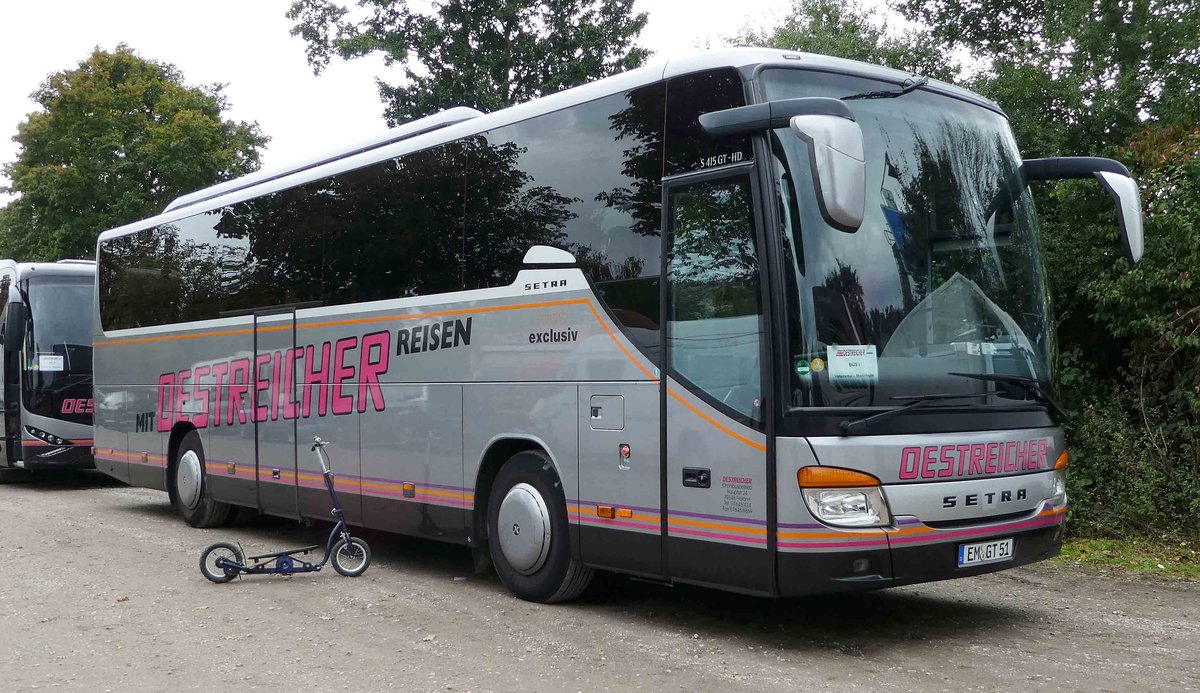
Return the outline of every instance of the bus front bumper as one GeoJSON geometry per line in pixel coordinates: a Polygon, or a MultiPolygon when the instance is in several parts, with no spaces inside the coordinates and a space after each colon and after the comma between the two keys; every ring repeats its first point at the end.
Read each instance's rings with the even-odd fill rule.
{"type": "Polygon", "coordinates": [[[1063,539],[1065,512],[1052,522],[1023,527],[1014,522],[995,527],[995,531],[932,530],[932,536],[919,539],[904,535],[902,530],[887,530],[888,545],[860,550],[825,552],[779,552],[779,596],[793,596],[877,589],[991,573],[1052,558],[1060,553],[1063,539]],[[1012,537],[1013,541],[1012,558],[1003,561],[963,567],[958,566],[959,546],[964,543],[977,543],[1012,537]]]}
{"type": "Polygon", "coordinates": [[[22,445],[22,467],[28,470],[71,469],[90,469],[95,468],[95,464],[91,444],[83,445],[70,445],[54,446],[40,444],[36,445],[22,445]]]}

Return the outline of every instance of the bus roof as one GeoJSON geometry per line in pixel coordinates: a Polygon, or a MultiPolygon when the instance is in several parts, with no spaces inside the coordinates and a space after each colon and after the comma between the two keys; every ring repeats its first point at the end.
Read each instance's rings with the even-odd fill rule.
{"type": "Polygon", "coordinates": [[[29,278],[34,275],[47,276],[69,276],[92,277],[96,275],[96,264],[94,260],[72,259],[65,259],[54,262],[20,262],[10,259],[2,259],[0,263],[0,272],[8,271],[16,275],[18,281],[29,278]]]}
{"type": "MultiPolygon", "coordinates": [[[[827,71],[870,78],[899,84],[912,77],[911,73],[843,58],[766,48],[730,48],[704,51],[642,67],[487,114],[465,107],[451,109],[407,123],[369,138],[290,166],[256,172],[179,197],[173,201],[158,215],[103,232],[99,238],[100,242],[223,206],[455,140],[670,78],[705,70],[729,67],[738,69],[748,76],[754,70],[769,66],[827,71]]],[[[999,107],[993,102],[965,89],[931,79],[926,88],[999,112],[999,107]]]]}

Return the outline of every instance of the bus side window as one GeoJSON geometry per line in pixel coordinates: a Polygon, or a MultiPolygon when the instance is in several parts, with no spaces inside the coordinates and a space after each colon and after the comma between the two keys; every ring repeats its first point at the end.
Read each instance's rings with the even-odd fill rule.
{"type": "Polygon", "coordinates": [[[674,188],[669,196],[670,252],[668,259],[669,287],[667,336],[672,369],[696,389],[748,419],[761,420],[760,406],[761,380],[760,346],[762,338],[762,309],[758,260],[754,237],[754,218],[750,177],[745,173],[674,188]]]}

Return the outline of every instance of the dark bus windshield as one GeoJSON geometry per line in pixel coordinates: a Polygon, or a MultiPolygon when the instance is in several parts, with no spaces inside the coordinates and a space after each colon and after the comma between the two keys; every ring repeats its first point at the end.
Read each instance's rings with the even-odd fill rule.
{"type": "Polygon", "coordinates": [[[26,409],[35,414],[73,420],[90,421],[92,415],[74,411],[76,407],[63,404],[92,399],[92,324],[94,280],[90,277],[41,276],[30,279],[27,289],[31,318],[24,351],[23,388],[26,409]]]}
{"type": "MultiPolygon", "coordinates": [[[[1036,218],[1030,196],[1017,174],[1021,161],[1005,117],[989,109],[921,88],[896,98],[846,100],[863,132],[866,157],[867,199],[863,225],[851,234],[826,225],[816,203],[806,144],[786,128],[771,133],[789,293],[790,397],[792,407],[898,406],[913,396],[994,391],[997,385],[967,376],[971,374],[1006,374],[1050,381],[1054,348],[1048,299],[1036,237],[1036,218]]],[[[765,96],[769,100],[809,96],[837,97],[878,90],[896,90],[895,85],[854,77],[796,70],[766,70],[761,80],[765,96]]],[[[1001,388],[1005,397],[988,396],[952,401],[954,406],[1029,405],[1013,388],[1001,388]]]]}

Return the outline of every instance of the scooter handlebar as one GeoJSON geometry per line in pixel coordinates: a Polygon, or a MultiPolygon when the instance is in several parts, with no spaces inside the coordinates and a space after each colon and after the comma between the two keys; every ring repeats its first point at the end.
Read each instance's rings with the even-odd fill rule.
{"type": "Polygon", "coordinates": [[[323,440],[317,436],[314,436],[314,442],[311,449],[316,455],[322,469],[323,473],[330,473],[330,468],[324,450],[324,448],[330,444],[329,442],[323,440]]]}

